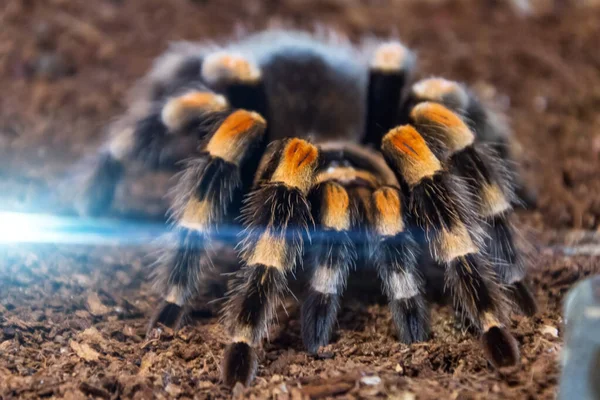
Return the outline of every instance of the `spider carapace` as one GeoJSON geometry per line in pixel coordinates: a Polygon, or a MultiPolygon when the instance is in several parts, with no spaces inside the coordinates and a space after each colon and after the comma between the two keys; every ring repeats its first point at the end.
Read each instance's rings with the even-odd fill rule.
{"type": "Polygon", "coordinates": [[[222,46],[185,43],[174,46],[156,61],[150,72],[135,88],[126,114],[110,126],[110,137],[90,172],[77,206],[84,213],[103,213],[111,204],[115,189],[129,161],[141,161],[149,168],[182,168],[175,185],[171,213],[174,242],[159,260],[155,279],[163,301],[150,323],[179,324],[194,298],[211,255],[209,245],[223,228],[239,230],[238,259],[222,314],[231,338],[223,360],[224,382],[250,384],[258,367],[256,347],[261,345],[295,269],[303,267],[310,276],[301,306],[302,340],[310,353],[329,343],[348,275],[357,267],[369,268],[380,277],[400,340],[405,343],[429,340],[430,326],[421,253],[429,254],[429,263],[443,271],[446,293],[453,298],[459,317],[481,335],[487,357],[496,367],[518,363],[518,346],[505,325],[513,307],[527,314],[535,313],[536,303],[524,282],[525,266],[514,245],[514,230],[508,219],[522,182],[511,161],[511,140],[500,118],[486,107],[462,84],[440,78],[412,81],[416,57],[397,40],[354,45],[340,37],[322,37],[302,32],[268,31],[222,46]]]}

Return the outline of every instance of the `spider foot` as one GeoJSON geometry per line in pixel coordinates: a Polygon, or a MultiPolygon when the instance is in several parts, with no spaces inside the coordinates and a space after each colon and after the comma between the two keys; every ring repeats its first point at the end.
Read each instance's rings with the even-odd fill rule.
{"type": "Polygon", "coordinates": [[[393,320],[396,327],[399,340],[403,343],[408,344],[419,342],[427,341],[430,335],[429,312],[422,295],[417,295],[412,298],[398,299],[390,302],[390,308],[393,320]]]}
{"type": "Polygon", "coordinates": [[[244,342],[234,342],[225,350],[223,365],[223,381],[227,386],[232,387],[238,382],[240,382],[246,386],[249,386],[256,374],[258,366],[258,357],[255,350],[248,344],[244,342]]]}
{"type": "Polygon", "coordinates": [[[340,306],[340,296],[336,294],[328,294],[315,291],[311,291],[305,300],[302,306],[302,336],[305,347],[310,354],[316,354],[321,346],[325,346],[329,343],[331,335],[337,316],[340,306]]]}
{"type": "Polygon", "coordinates": [[[483,333],[482,338],[483,346],[489,360],[496,368],[500,367],[511,366],[517,364],[519,360],[519,354],[518,343],[514,338],[504,327],[498,326],[494,326],[483,333]]]}
{"type": "Polygon", "coordinates": [[[167,301],[162,301],[154,313],[149,322],[147,330],[147,336],[149,336],[159,323],[174,330],[178,330],[183,326],[187,312],[186,307],[181,306],[167,301]]]}

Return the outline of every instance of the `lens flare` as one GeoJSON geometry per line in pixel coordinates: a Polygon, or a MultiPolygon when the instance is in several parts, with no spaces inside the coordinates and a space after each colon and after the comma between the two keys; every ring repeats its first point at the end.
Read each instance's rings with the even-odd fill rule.
{"type": "Polygon", "coordinates": [[[111,219],[104,219],[84,218],[13,212],[0,212],[0,243],[41,243],[70,244],[138,244],[147,243],[154,238],[158,237],[167,231],[167,225],[160,223],[117,220],[111,219]]]}

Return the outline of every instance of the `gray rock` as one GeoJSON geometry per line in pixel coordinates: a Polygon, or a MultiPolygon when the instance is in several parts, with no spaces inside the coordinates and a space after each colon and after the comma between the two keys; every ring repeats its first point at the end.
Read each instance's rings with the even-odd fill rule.
{"type": "Polygon", "coordinates": [[[600,399],[600,274],[581,282],[571,289],[566,298],[564,306],[565,328],[565,345],[562,356],[563,367],[558,398],[561,400],[574,399],[589,400],[600,399]]]}

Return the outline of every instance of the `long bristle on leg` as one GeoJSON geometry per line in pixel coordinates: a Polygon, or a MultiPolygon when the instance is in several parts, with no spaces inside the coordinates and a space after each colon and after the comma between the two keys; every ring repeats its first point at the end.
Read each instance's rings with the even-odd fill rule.
{"type": "Polygon", "coordinates": [[[508,215],[502,214],[490,219],[488,228],[489,236],[486,240],[486,248],[492,258],[496,272],[502,282],[506,285],[508,297],[516,304],[524,315],[531,316],[537,313],[538,307],[534,296],[526,281],[526,270],[525,263],[515,246],[514,239],[514,231],[508,215]]]}
{"type": "Polygon", "coordinates": [[[348,194],[343,186],[332,181],[327,181],[315,187],[309,197],[313,212],[314,219],[316,223],[315,232],[312,236],[312,244],[310,254],[308,258],[312,272],[307,295],[302,304],[302,337],[305,346],[310,353],[316,353],[320,347],[328,344],[339,309],[341,295],[345,287],[347,277],[354,264],[356,257],[356,250],[353,243],[348,234],[350,227],[350,215],[348,194]]]}
{"type": "Polygon", "coordinates": [[[374,192],[372,198],[372,206],[374,217],[374,225],[371,229],[372,242],[371,255],[383,285],[384,291],[389,300],[392,317],[398,333],[399,341],[408,344],[427,340],[430,334],[429,311],[423,293],[424,282],[418,271],[417,259],[418,247],[411,234],[406,228],[402,212],[401,195],[397,189],[389,187],[383,187],[374,192]]]}
{"type": "Polygon", "coordinates": [[[269,157],[257,187],[245,199],[241,216],[244,227],[243,238],[239,245],[240,253],[244,265],[236,274],[235,282],[229,294],[225,310],[224,321],[231,335],[231,343],[226,351],[228,356],[223,366],[223,381],[232,387],[237,381],[247,385],[256,373],[255,352],[254,348],[259,345],[266,334],[280,299],[287,291],[286,274],[294,271],[296,265],[302,262],[304,239],[309,236],[309,230],[313,223],[310,206],[306,197],[313,185],[318,159],[318,151],[316,147],[300,138],[283,141],[276,152],[268,152],[269,157]]]}
{"type": "MultiPolygon", "coordinates": [[[[200,275],[202,272],[202,262],[210,245],[212,232],[223,221],[231,210],[232,205],[240,201],[244,188],[244,183],[241,177],[241,169],[245,167],[246,161],[255,148],[256,143],[261,141],[266,125],[264,119],[258,114],[244,110],[237,110],[227,117],[212,135],[198,157],[187,162],[174,189],[175,197],[171,210],[171,217],[174,224],[174,239],[171,248],[165,251],[158,262],[155,278],[155,284],[166,303],[163,308],[171,307],[172,303],[184,309],[197,290],[200,275]]],[[[172,322],[160,308],[152,319],[150,329],[157,322],[165,323],[172,322]]]]}
{"type": "Polygon", "coordinates": [[[481,239],[481,227],[468,195],[461,190],[464,183],[441,168],[440,164],[418,132],[412,126],[403,126],[393,130],[384,137],[382,149],[386,158],[398,175],[398,179],[405,182],[409,189],[408,213],[425,233],[432,257],[438,262],[446,266],[446,281],[460,310],[464,311],[470,319],[483,334],[485,345],[493,346],[485,349],[492,357],[491,361],[498,366],[508,365],[518,359],[518,351],[510,334],[504,330],[505,311],[507,302],[493,271],[480,253],[481,239]],[[511,351],[507,353],[494,351],[498,348],[511,351]],[[505,335],[495,335],[500,330],[505,335]]]}
{"type": "Polygon", "coordinates": [[[384,134],[396,124],[400,109],[400,105],[407,83],[410,79],[415,62],[415,55],[399,42],[387,42],[377,46],[371,58],[369,76],[368,99],[367,122],[364,140],[366,144],[379,145],[384,134]]]}
{"type": "MultiPolygon", "coordinates": [[[[411,118],[423,134],[426,140],[428,136],[444,144],[449,152],[449,162],[452,173],[463,178],[468,187],[478,215],[485,223],[488,235],[485,239],[484,249],[491,256],[495,271],[501,282],[512,289],[513,284],[522,281],[525,277],[525,267],[514,242],[514,231],[509,219],[512,208],[511,204],[515,197],[510,176],[496,155],[474,142],[474,136],[459,116],[441,104],[429,102],[423,102],[414,107],[411,113],[411,118]]],[[[517,303],[523,312],[529,314],[537,308],[526,286],[519,284],[519,289],[509,290],[509,294],[517,303]]]]}

